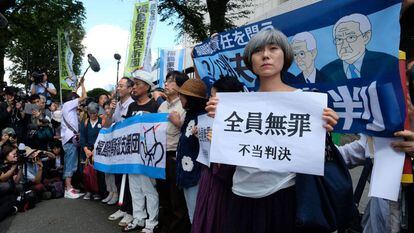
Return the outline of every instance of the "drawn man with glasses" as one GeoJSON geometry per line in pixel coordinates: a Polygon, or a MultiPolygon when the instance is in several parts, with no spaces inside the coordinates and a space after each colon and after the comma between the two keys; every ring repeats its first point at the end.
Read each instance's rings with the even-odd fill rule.
{"type": "Polygon", "coordinates": [[[385,53],[371,51],[366,48],[372,37],[372,30],[370,21],[365,15],[359,14],[352,14],[343,17],[337,21],[333,28],[333,39],[339,59],[335,60],[324,66],[320,71],[328,77],[328,81],[337,83],[343,81],[354,79],[374,80],[378,78],[376,74],[385,72],[391,75],[398,74],[398,61],[396,57],[385,53]]]}
{"type": "Polygon", "coordinates": [[[326,81],[326,77],[315,67],[315,61],[317,54],[317,45],[316,41],[314,37],[311,33],[307,32],[302,32],[293,36],[291,45],[294,53],[294,60],[297,66],[302,72],[298,74],[295,78],[299,84],[312,83],[321,83],[326,81]]]}

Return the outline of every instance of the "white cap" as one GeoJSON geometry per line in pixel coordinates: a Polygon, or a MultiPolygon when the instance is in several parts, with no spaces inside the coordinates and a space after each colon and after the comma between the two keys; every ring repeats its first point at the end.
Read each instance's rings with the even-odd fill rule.
{"type": "Polygon", "coordinates": [[[152,88],[154,85],[152,81],[153,81],[153,77],[151,73],[141,70],[137,70],[133,72],[133,78],[139,80],[140,80],[148,84],[152,88]]]}

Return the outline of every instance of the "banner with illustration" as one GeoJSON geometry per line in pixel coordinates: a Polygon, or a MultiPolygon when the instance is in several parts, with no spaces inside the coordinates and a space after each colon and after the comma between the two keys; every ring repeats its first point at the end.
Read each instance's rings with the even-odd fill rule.
{"type": "Polygon", "coordinates": [[[150,44],[154,33],[156,20],[157,10],[157,1],[149,1],[147,2],[139,2],[135,4],[134,9],[134,14],[132,23],[131,34],[129,44],[128,54],[127,61],[124,73],[126,76],[130,76],[135,70],[146,68],[148,72],[150,69],[150,63],[146,57],[150,56],[150,44]]]}
{"type": "Polygon", "coordinates": [[[71,91],[75,90],[77,82],[77,77],[73,70],[73,60],[74,54],[70,48],[69,37],[68,33],[62,30],[58,30],[57,34],[58,38],[58,45],[59,67],[59,73],[61,90],[67,90],[71,91]]]}
{"type": "Polygon", "coordinates": [[[126,119],[121,122],[115,124],[109,128],[101,130],[94,146],[94,166],[97,170],[108,173],[127,174],[143,174],[150,177],[155,178],[165,179],[166,138],[166,128],[168,123],[167,114],[163,113],[145,114],[132,117],[126,119]]]}
{"type": "Polygon", "coordinates": [[[176,70],[180,71],[183,70],[183,66],[184,56],[185,49],[172,50],[168,49],[162,49],[161,51],[160,49],[159,78],[158,76],[159,83],[159,87],[164,87],[165,76],[166,76],[168,72],[176,70]]]}
{"type": "Polygon", "coordinates": [[[246,44],[258,31],[270,28],[275,28],[287,35],[292,46],[294,55],[293,63],[288,72],[284,73],[282,79],[288,84],[301,89],[328,93],[328,105],[339,114],[340,120],[334,131],[344,133],[355,133],[359,132],[376,136],[392,136],[395,131],[402,129],[405,116],[405,104],[399,72],[398,55],[400,32],[399,17],[401,6],[401,0],[345,0],[341,1],[321,1],[299,9],[238,28],[221,33],[194,48],[195,63],[200,76],[206,83],[212,83],[222,75],[236,76],[251,92],[258,88],[258,78],[246,67],[243,61],[243,51],[246,44]]]}

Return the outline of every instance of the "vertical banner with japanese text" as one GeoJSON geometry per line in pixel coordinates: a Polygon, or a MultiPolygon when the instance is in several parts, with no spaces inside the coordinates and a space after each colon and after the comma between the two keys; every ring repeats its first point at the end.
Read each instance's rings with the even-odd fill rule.
{"type": "Polygon", "coordinates": [[[149,62],[145,58],[149,56],[150,50],[150,45],[154,31],[156,20],[157,10],[156,12],[157,5],[157,1],[149,1],[147,2],[139,2],[135,4],[134,9],[134,14],[132,24],[127,60],[125,70],[124,72],[126,76],[130,76],[135,70],[142,69],[144,68],[144,64],[148,70],[149,62]]]}
{"type": "Polygon", "coordinates": [[[77,77],[74,73],[73,68],[73,59],[74,55],[70,47],[69,38],[68,33],[62,30],[58,29],[57,35],[58,41],[58,45],[59,67],[59,78],[61,90],[68,90],[73,91],[76,87],[77,81],[77,77]]]}
{"type": "Polygon", "coordinates": [[[167,114],[163,113],[145,114],[128,118],[115,124],[109,128],[101,130],[94,146],[94,166],[97,170],[108,173],[129,174],[143,174],[150,177],[155,178],[165,179],[166,138],[166,128],[168,123],[167,114]]]}
{"type": "Polygon", "coordinates": [[[180,71],[183,69],[184,53],[184,49],[173,50],[163,49],[160,52],[159,78],[159,87],[164,87],[164,79],[168,72],[176,70],[180,71]]]}
{"type": "Polygon", "coordinates": [[[392,136],[394,132],[402,129],[406,113],[398,63],[398,53],[400,33],[399,17],[401,6],[401,0],[345,0],[341,1],[321,1],[293,11],[221,33],[214,37],[195,47],[194,53],[195,61],[200,77],[206,82],[218,79],[220,75],[229,75],[237,77],[249,90],[256,90],[259,84],[256,76],[245,65],[243,61],[243,49],[248,42],[258,31],[270,28],[275,28],[283,32],[288,37],[294,53],[294,62],[288,71],[282,75],[283,81],[292,86],[306,90],[317,90],[328,94],[328,105],[336,111],[340,117],[339,122],[335,128],[335,132],[346,133],[364,133],[370,135],[383,137],[392,136]]]}
{"type": "Polygon", "coordinates": [[[213,135],[210,152],[210,162],[257,168],[281,172],[292,172],[319,175],[324,175],[325,147],[325,141],[326,131],[323,127],[324,123],[322,119],[323,110],[327,104],[327,94],[296,91],[294,92],[267,92],[245,93],[218,93],[219,103],[213,125],[213,135]]]}

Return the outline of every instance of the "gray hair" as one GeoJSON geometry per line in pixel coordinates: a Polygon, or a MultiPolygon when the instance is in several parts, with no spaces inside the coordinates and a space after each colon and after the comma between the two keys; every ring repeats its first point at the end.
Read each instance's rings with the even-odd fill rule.
{"type": "Polygon", "coordinates": [[[244,62],[249,70],[253,72],[251,58],[253,53],[259,49],[263,48],[267,45],[275,45],[279,46],[282,50],[284,54],[284,62],[282,70],[282,73],[288,70],[292,63],[293,59],[293,51],[290,45],[286,36],[280,31],[272,28],[273,29],[266,29],[259,32],[253,37],[251,38],[249,42],[246,46],[244,50],[243,58],[244,62]]]}
{"type": "Polygon", "coordinates": [[[313,35],[307,31],[296,34],[292,39],[292,44],[295,42],[300,42],[304,41],[306,44],[306,48],[307,46],[308,51],[312,51],[312,50],[316,49],[316,41],[313,35]]]}
{"type": "Polygon", "coordinates": [[[333,38],[335,38],[335,32],[338,25],[342,23],[349,22],[351,21],[359,24],[359,28],[362,34],[367,33],[365,32],[371,31],[371,24],[367,16],[357,13],[353,13],[355,14],[348,15],[341,18],[336,22],[333,28],[333,38]]]}
{"type": "Polygon", "coordinates": [[[90,102],[87,107],[87,112],[90,113],[95,114],[93,113],[98,113],[99,111],[99,106],[98,104],[94,102],[90,102]]]}

